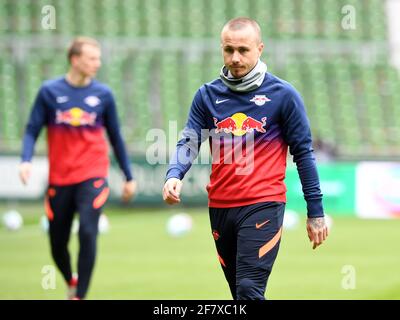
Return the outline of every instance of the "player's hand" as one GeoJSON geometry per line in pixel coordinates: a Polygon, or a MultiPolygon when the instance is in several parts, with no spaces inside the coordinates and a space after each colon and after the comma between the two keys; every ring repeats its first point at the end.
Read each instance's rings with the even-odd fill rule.
{"type": "Polygon", "coordinates": [[[122,194],[122,200],[123,202],[127,202],[135,195],[137,188],[137,183],[135,180],[131,180],[124,183],[122,194]]]}
{"type": "Polygon", "coordinates": [[[169,178],[165,183],[163,189],[163,198],[166,203],[172,205],[180,202],[180,194],[182,186],[182,181],[176,178],[169,178]]]}
{"type": "Polygon", "coordinates": [[[31,175],[32,164],[29,162],[22,162],[19,167],[19,175],[21,180],[24,185],[26,185],[31,175]]]}
{"type": "Polygon", "coordinates": [[[320,245],[325,241],[328,235],[328,230],[324,217],[318,217],[316,218],[308,218],[307,221],[307,231],[310,242],[313,242],[313,249],[317,248],[320,245]]]}

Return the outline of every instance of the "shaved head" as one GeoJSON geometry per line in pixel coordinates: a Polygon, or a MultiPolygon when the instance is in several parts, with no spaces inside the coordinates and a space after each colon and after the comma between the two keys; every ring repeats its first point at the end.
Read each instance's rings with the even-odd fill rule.
{"type": "Polygon", "coordinates": [[[230,31],[236,31],[245,29],[250,27],[254,30],[255,34],[255,39],[257,43],[258,44],[262,42],[261,31],[260,27],[256,21],[252,19],[245,17],[239,17],[231,20],[226,23],[223,28],[221,34],[221,41],[224,33],[229,30],[230,31]]]}
{"type": "Polygon", "coordinates": [[[253,69],[261,56],[264,46],[261,39],[261,33],[260,28],[257,22],[251,19],[244,17],[240,17],[228,21],[224,26],[221,33],[221,46],[224,63],[234,78],[241,78],[253,69]]]}

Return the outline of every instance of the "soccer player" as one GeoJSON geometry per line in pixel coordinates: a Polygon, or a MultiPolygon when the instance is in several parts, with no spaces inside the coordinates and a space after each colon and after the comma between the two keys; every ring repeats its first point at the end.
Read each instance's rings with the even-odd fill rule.
{"type": "Polygon", "coordinates": [[[45,198],[46,211],[49,222],[49,234],[52,257],[69,287],[69,299],[82,299],[86,296],[95,262],[99,216],[110,192],[107,181],[109,163],[108,146],[104,131],[106,130],[117,160],[126,180],[123,186],[122,197],[123,201],[129,201],[135,193],[136,183],[132,175],[128,157],[119,127],[116,107],[112,92],[107,86],[93,79],[101,65],[101,50],[99,44],[95,39],[84,37],[77,37],[71,44],[68,51],[69,71],[65,76],[44,82],[38,93],[32,109],[23,140],[22,161],[20,167],[20,178],[25,185],[31,173],[31,160],[33,156],[35,143],[43,126],[47,127],[48,156],[49,160],[49,184],[45,198]],[[71,227],[75,211],[79,213],[79,242],[80,246],[77,270],[79,275],[73,276],[68,248],[71,227]]]}
{"type": "Polygon", "coordinates": [[[307,206],[307,232],[314,249],[326,239],[328,232],[324,217],[318,173],[313,155],[311,132],[302,98],[292,85],[268,72],[266,64],[260,60],[264,45],[262,41],[260,28],[256,21],[248,18],[236,18],[226,23],[221,32],[221,46],[224,63],[218,79],[203,85],[196,93],[192,103],[187,123],[169,166],[163,191],[163,200],[169,204],[179,204],[183,178],[197,155],[202,141],[209,139],[213,161],[210,182],[207,187],[209,199],[209,212],[212,234],[214,238],[219,260],[234,299],[265,299],[266,284],[278,252],[281,237],[286,198],[286,188],[284,183],[288,145],[299,174],[307,206]]]}

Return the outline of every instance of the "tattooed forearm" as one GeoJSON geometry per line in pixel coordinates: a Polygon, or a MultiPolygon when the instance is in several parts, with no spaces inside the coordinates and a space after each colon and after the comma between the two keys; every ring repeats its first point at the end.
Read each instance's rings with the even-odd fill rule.
{"type": "Polygon", "coordinates": [[[308,218],[308,222],[312,228],[316,229],[320,229],[324,227],[325,226],[325,222],[324,217],[319,217],[315,218],[308,218]]]}

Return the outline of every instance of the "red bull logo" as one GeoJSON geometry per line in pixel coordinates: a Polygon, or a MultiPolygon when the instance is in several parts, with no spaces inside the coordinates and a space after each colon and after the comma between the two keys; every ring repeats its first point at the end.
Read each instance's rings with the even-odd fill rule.
{"type": "Polygon", "coordinates": [[[267,117],[264,117],[259,121],[242,113],[237,113],[229,117],[228,117],[218,122],[218,119],[214,117],[214,125],[216,126],[215,133],[225,132],[226,133],[231,133],[236,136],[241,136],[247,133],[252,133],[250,132],[256,131],[261,133],[265,133],[266,131],[264,128],[266,124],[267,117]]]}
{"type": "Polygon", "coordinates": [[[266,124],[266,117],[263,117],[260,122],[251,117],[247,117],[246,121],[245,119],[242,125],[242,130],[243,130],[247,132],[251,132],[254,130],[258,132],[264,133],[267,131],[263,128],[266,124]]]}
{"type": "Polygon", "coordinates": [[[228,117],[223,120],[219,122],[218,122],[217,118],[214,117],[214,123],[217,128],[215,131],[217,133],[224,131],[226,133],[232,132],[237,130],[236,123],[233,119],[232,117],[228,117]]]}
{"type": "Polygon", "coordinates": [[[265,96],[267,95],[255,95],[250,101],[255,103],[256,105],[261,106],[265,104],[267,102],[272,101],[267,97],[265,96]]]}
{"type": "Polygon", "coordinates": [[[68,124],[74,126],[95,125],[97,114],[94,112],[89,113],[77,107],[75,107],[65,111],[57,110],[56,113],[56,123],[59,124],[63,124],[61,123],[68,124]]]}

